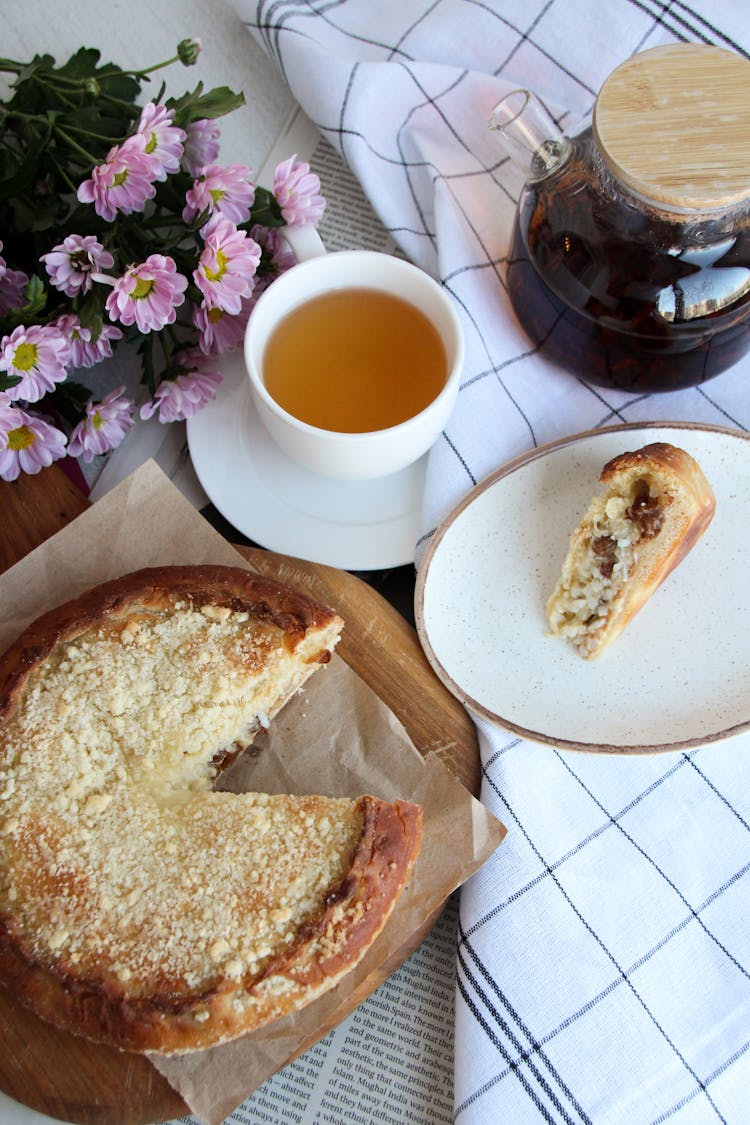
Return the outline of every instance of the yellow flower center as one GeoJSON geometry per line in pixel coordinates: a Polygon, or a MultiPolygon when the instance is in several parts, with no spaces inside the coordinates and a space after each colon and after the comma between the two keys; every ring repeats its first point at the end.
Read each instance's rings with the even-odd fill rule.
{"type": "Polygon", "coordinates": [[[150,153],[154,151],[157,144],[157,140],[156,133],[152,131],[148,141],[145,145],[144,152],[150,153]]]}
{"type": "Polygon", "coordinates": [[[138,277],[136,283],[130,294],[133,299],[143,299],[149,296],[153,291],[155,287],[155,283],[153,279],[147,279],[138,277]]]}
{"type": "Polygon", "coordinates": [[[31,430],[25,424],[8,432],[8,449],[15,451],[19,451],[29,448],[35,442],[35,436],[31,430]]]}
{"type": "Polygon", "coordinates": [[[208,310],[207,316],[209,321],[213,324],[217,323],[224,315],[224,311],[218,307],[213,307],[208,310]]]}
{"type": "Polygon", "coordinates": [[[101,427],[104,421],[99,411],[97,410],[92,414],[90,419],[94,429],[97,430],[101,427]]]}
{"type": "Polygon", "coordinates": [[[123,185],[127,179],[128,171],[127,169],[124,169],[120,172],[115,174],[113,178],[112,185],[114,187],[118,187],[123,185]]]}
{"type": "Polygon", "coordinates": [[[15,350],[13,357],[13,365],[16,370],[21,371],[30,371],[35,367],[37,359],[37,347],[34,343],[22,342],[15,350]]]}
{"type": "Polygon", "coordinates": [[[216,254],[217,268],[215,271],[205,268],[205,275],[208,280],[213,282],[221,279],[227,268],[227,258],[220,248],[216,254]]]}
{"type": "Polygon", "coordinates": [[[214,189],[209,189],[209,193],[214,203],[217,204],[224,198],[226,194],[226,189],[216,188],[214,189]]]}

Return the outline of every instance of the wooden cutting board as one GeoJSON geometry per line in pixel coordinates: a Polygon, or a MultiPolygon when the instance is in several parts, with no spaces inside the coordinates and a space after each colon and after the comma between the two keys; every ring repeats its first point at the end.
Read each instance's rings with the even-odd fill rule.
{"type": "MultiPolygon", "coordinates": [[[[345,571],[243,546],[240,553],[260,572],[306,592],[336,609],[347,624],[337,652],[399,717],[420,753],[434,751],[471,792],[478,793],[480,768],[475,729],[463,708],[435,677],[423,653],[414,629],[368,584],[345,571]]],[[[64,1033],[37,1019],[0,987],[0,1089],[19,1102],[48,1115],[82,1125],[142,1125],[186,1114],[186,1105],[144,1056],[119,1052],[64,1033]]],[[[33,477],[23,477],[11,484],[0,482],[0,573],[85,511],[88,501],[56,465],[33,477]]],[[[412,940],[397,962],[384,966],[382,979],[416,947],[431,927],[429,922],[412,940]]],[[[321,1038],[331,1028],[320,1027],[321,1038]]]]}

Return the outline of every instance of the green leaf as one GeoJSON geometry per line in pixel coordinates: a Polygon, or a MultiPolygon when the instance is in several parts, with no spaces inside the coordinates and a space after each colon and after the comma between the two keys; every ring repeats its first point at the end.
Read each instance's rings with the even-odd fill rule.
{"type": "Polygon", "coordinates": [[[37,274],[33,274],[24,289],[24,295],[27,301],[18,311],[28,319],[37,317],[43,312],[46,302],[47,293],[44,284],[37,274]]]}
{"type": "Polygon", "coordinates": [[[82,327],[91,329],[93,338],[98,339],[103,323],[103,316],[106,294],[103,288],[100,286],[91,290],[81,298],[77,299],[74,303],[74,309],[79,318],[82,327]]]}
{"type": "Polygon", "coordinates": [[[55,393],[56,403],[58,406],[60,401],[67,403],[74,407],[83,408],[92,397],[92,393],[90,389],[79,382],[67,378],[64,383],[58,384],[55,393]]]}
{"type": "MultiPolygon", "coordinates": [[[[99,71],[96,76],[103,91],[110,97],[126,102],[134,103],[141,92],[141,83],[132,76],[121,73],[105,76],[99,71]]],[[[101,70],[108,70],[112,63],[107,66],[101,70]]]]}
{"type": "Polygon", "coordinates": [[[282,215],[280,207],[276,199],[268,189],[258,186],[256,190],[249,224],[243,224],[243,226],[258,224],[271,228],[277,228],[285,226],[286,222],[282,215]]]}
{"type": "Polygon", "coordinates": [[[13,172],[0,183],[0,201],[6,200],[16,196],[28,194],[37,175],[40,161],[46,146],[46,139],[37,138],[26,150],[21,161],[17,163],[13,172]]]}
{"type": "Polygon", "coordinates": [[[30,62],[25,65],[19,70],[18,75],[13,85],[17,89],[23,83],[29,80],[35,76],[40,72],[48,72],[54,69],[55,60],[54,57],[48,54],[42,55],[35,55],[30,62]]]}
{"type": "Polygon", "coordinates": [[[171,99],[167,100],[167,107],[175,109],[175,119],[183,126],[197,120],[204,119],[213,119],[230,113],[245,104],[244,94],[235,92],[226,87],[217,87],[206,93],[202,93],[203,85],[199,83],[195,90],[179,99],[171,99]]]}
{"type": "Polygon", "coordinates": [[[47,197],[43,199],[37,199],[31,211],[30,231],[38,233],[48,230],[58,225],[60,217],[59,199],[52,197],[47,197]]]}
{"type": "Polygon", "coordinates": [[[178,98],[170,97],[166,103],[167,107],[173,109],[176,117],[191,106],[200,96],[203,91],[203,83],[200,81],[193,91],[189,91],[178,98]]]}
{"type": "Polygon", "coordinates": [[[92,393],[89,388],[74,380],[68,379],[60,386],[66,398],[73,402],[83,405],[91,399],[92,393]]]}
{"type": "Polygon", "coordinates": [[[10,389],[22,381],[22,376],[9,375],[0,371],[0,391],[5,391],[10,389]]]}
{"type": "Polygon", "coordinates": [[[68,378],[62,383],[57,384],[53,392],[48,397],[61,417],[72,427],[84,417],[86,404],[94,397],[91,390],[82,384],[68,378]]]}
{"type": "Polygon", "coordinates": [[[23,290],[26,300],[24,305],[16,309],[9,310],[3,317],[3,323],[7,326],[15,327],[20,324],[28,324],[39,321],[44,310],[46,302],[46,289],[38,276],[33,275],[23,290]]]}
{"type": "Polygon", "coordinates": [[[198,232],[208,221],[211,218],[212,212],[210,207],[206,207],[203,211],[199,213],[191,220],[185,224],[187,229],[192,232],[198,232]]]}
{"type": "Polygon", "coordinates": [[[59,68],[58,74],[74,79],[82,79],[95,76],[97,65],[101,56],[99,50],[93,48],[81,47],[59,68]]]}
{"type": "Polygon", "coordinates": [[[163,208],[175,216],[175,221],[182,225],[181,212],[185,205],[185,195],[188,189],[192,187],[194,178],[183,172],[179,172],[172,175],[165,181],[156,183],[156,194],[153,200],[157,206],[163,208]]]}
{"type": "Polygon", "coordinates": [[[122,140],[128,131],[131,123],[140,111],[135,107],[115,107],[99,103],[83,106],[66,116],[60,123],[63,128],[74,128],[93,134],[94,138],[81,138],[86,147],[93,151],[97,146],[96,135],[104,135],[108,140],[117,141],[122,140]]]}

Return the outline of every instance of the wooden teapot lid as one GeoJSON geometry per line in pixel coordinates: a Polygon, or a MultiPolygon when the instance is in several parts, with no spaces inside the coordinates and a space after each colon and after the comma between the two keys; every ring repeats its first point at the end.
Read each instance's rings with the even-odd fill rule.
{"type": "Polygon", "coordinates": [[[670,209],[704,210],[722,207],[750,198],[750,61],[730,51],[712,46],[684,43],[653,48],[634,55],[613,71],[600,90],[594,110],[593,127],[603,158],[620,181],[646,199],[670,209]]]}

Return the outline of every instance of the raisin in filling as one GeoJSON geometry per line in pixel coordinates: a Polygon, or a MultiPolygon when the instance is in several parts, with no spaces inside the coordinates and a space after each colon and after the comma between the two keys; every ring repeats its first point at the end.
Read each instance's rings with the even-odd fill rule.
{"type": "MultiPolygon", "coordinates": [[[[632,538],[635,542],[652,539],[658,535],[663,525],[663,507],[659,498],[650,495],[646,481],[640,481],[631,502],[624,513],[625,518],[636,526],[636,535],[632,538]]],[[[614,534],[605,534],[597,535],[592,541],[591,548],[596,560],[597,569],[604,579],[608,579],[612,577],[618,558],[618,537],[614,534]]]]}
{"type": "Polygon", "coordinates": [[[663,510],[659,498],[647,495],[636,498],[626,511],[627,518],[638,525],[641,539],[652,539],[659,533],[663,524],[663,510]]]}
{"type": "Polygon", "coordinates": [[[592,550],[598,561],[598,568],[603,577],[608,578],[612,576],[617,556],[617,542],[612,536],[606,535],[600,535],[592,541],[592,550]]]}

